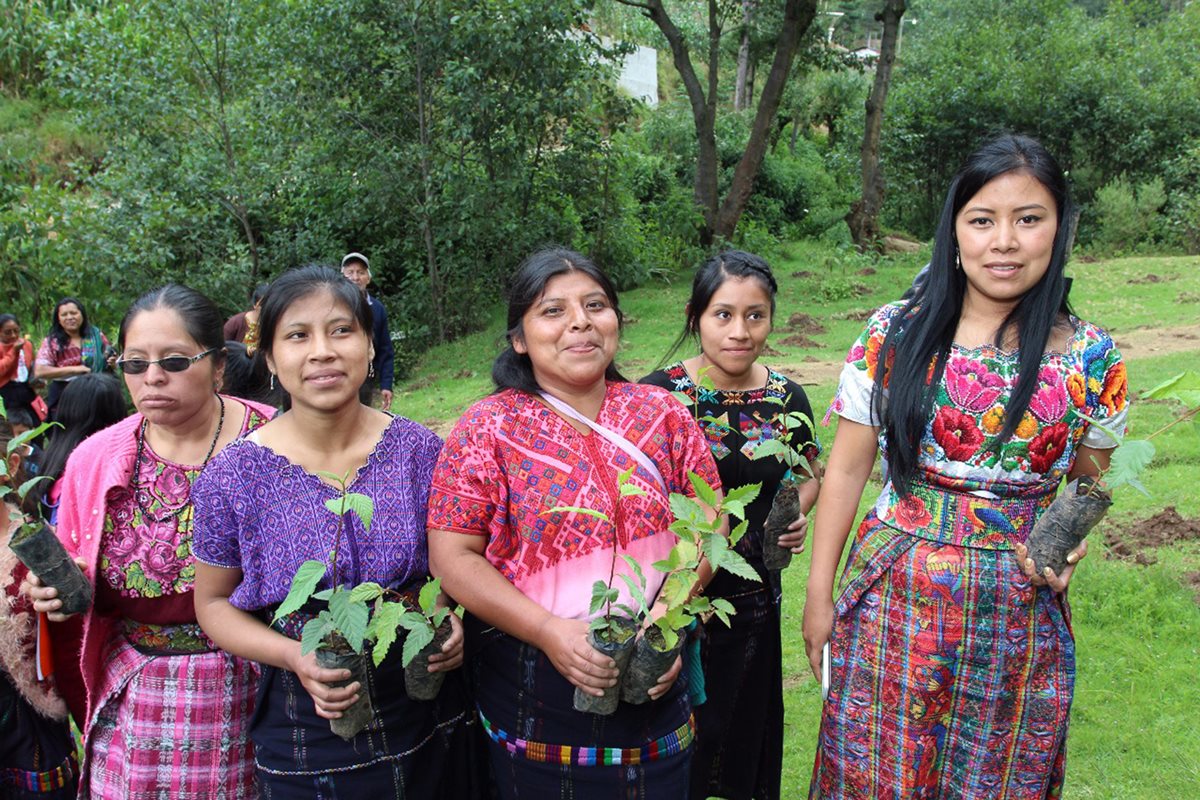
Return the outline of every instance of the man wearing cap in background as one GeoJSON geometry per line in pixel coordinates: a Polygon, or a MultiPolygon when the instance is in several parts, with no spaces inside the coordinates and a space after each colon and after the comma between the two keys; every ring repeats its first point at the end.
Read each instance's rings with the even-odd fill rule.
{"type": "MultiPolygon", "coordinates": [[[[367,288],[372,279],[367,257],[357,252],[351,252],[344,256],[341,263],[341,269],[344,276],[358,287],[366,296],[373,315],[373,333],[374,355],[372,362],[374,377],[378,382],[381,398],[380,407],[386,410],[390,410],[393,397],[394,350],[388,327],[386,311],[382,303],[367,292],[367,288]]],[[[373,384],[370,377],[360,392],[360,400],[367,405],[372,405],[373,384]]]]}

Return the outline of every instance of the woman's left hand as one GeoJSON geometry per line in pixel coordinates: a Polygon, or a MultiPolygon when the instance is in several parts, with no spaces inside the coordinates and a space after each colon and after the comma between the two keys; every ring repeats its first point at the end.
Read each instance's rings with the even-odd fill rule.
{"type": "Polygon", "coordinates": [[[1022,544],[1015,544],[1014,551],[1017,561],[1024,573],[1035,586],[1048,586],[1058,593],[1064,592],[1068,586],[1076,566],[1080,559],[1086,557],[1088,547],[1086,539],[1066,556],[1068,564],[1063,570],[1061,575],[1056,575],[1048,566],[1042,574],[1038,574],[1033,559],[1029,557],[1027,547],[1022,544]]]}
{"type": "Polygon", "coordinates": [[[457,614],[450,612],[449,617],[452,633],[442,647],[441,652],[430,656],[428,671],[433,672],[448,671],[459,668],[463,662],[463,651],[464,635],[461,621],[457,614]]]}
{"type": "Polygon", "coordinates": [[[808,518],[802,512],[797,519],[788,525],[788,532],[779,537],[778,541],[779,547],[789,548],[792,554],[798,555],[804,552],[807,535],[808,518]]]}
{"type": "Polygon", "coordinates": [[[678,656],[669,669],[661,675],[655,685],[648,690],[648,695],[651,700],[656,700],[663,696],[673,685],[681,671],[682,667],[682,656],[678,656]]]}

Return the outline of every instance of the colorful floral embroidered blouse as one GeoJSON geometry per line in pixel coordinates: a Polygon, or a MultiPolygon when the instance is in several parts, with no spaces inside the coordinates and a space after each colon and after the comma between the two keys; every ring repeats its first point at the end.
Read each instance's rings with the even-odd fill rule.
{"type": "Polygon", "coordinates": [[[109,347],[109,342],[104,334],[93,326],[83,337],[81,347],[72,344],[60,345],[52,336],[48,336],[41,342],[36,359],[36,365],[54,367],[77,366],[85,364],[95,366],[103,355],[103,349],[109,347]],[[95,350],[97,340],[100,344],[100,351],[95,350]]]}
{"type": "MultiPolygon", "coordinates": [[[[593,582],[610,578],[614,541],[619,542],[619,552],[636,558],[646,573],[649,596],[656,594],[663,576],[648,566],[666,556],[676,539],[667,528],[673,520],[666,497],[656,481],[629,454],[597,433],[582,434],[539,400],[524,392],[506,390],[474,404],[460,419],[448,437],[434,473],[429,505],[428,528],[488,537],[484,556],[517,588],[558,617],[588,619],[593,582]],[[635,466],[630,481],[646,494],[619,496],[618,475],[635,466]],[[605,514],[605,519],[562,508],[584,508],[605,514]]],[[[596,422],[618,433],[651,458],[670,491],[694,495],[686,473],[693,472],[719,489],[718,472],[703,437],[684,407],[661,388],[628,383],[609,383],[596,422]]],[[[611,582],[627,604],[629,597],[620,579],[611,582]]],[[[618,559],[617,575],[631,571],[618,559]]]]}
{"type": "MultiPolygon", "coordinates": [[[[195,575],[192,548],[193,508],[191,504],[191,486],[201,473],[202,467],[176,464],[158,456],[147,441],[139,471],[132,484],[118,487],[109,492],[99,564],[99,571],[108,588],[121,596],[129,598],[157,598],[191,592],[195,575]],[[142,510],[142,506],[149,510],[149,517],[142,510]],[[135,498],[133,486],[140,496],[135,498]]],[[[239,436],[266,422],[266,417],[247,407],[239,436]]]]}
{"type": "MultiPolygon", "coordinates": [[[[1074,331],[1063,352],[1047,352],[1041,360],[1037,389],[1012,438],[997,446],[995,438],[1004,425],[1005,409],[1018,377],[1019,355],[988,345],[970,349],[953,345],[936,398],[934,412],[920,443],[919,467],[946,485],[954,485],[963,490],[1005,496],[1033,490],[1051,491],[1070,470],[1080,445],[1103,449],[1117,446],[1106,430],[1124,434],[1127,412],[1126,368],[1112,339],[1101,328],[1071,317],[1074,331]],[[1094,418],[1099,424],[1089,423],[1083,416],[1094,418]]],[[[871,407],[871,395],[881,347],[891,321],[903,306],[898,303],[885,306],[874,314],[847,356],[831,411],[848,420],[869,425],[878,424],[871,407]]],[[[919,498],[897,508],[898,499],[889,482],[875,508],[879,518],[905,529],[927,525],[930,513],[919,498]]],[[[881,451],[886,459],[886,441],[881,428],[879,440],[881,451]]]]}

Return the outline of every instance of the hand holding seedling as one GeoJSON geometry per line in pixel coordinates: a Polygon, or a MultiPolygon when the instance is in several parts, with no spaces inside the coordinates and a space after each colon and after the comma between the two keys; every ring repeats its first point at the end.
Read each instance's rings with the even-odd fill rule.
{"type": "Polygon", "coordinates": [[[1047,566],[1042,574],[1038,575],[1033,559],[1029,557],[1027,547],[1023,544],[1014,544],[1014,552],[1018,564],[1023,572],[1035,586],[1049,586],[1057,593],[1064,592],[1068,586],[1076,566],[1079,561],[1087,555],[1087,540],[1085,539],[1066,556],[1067,565],[1062,571],[1060,576],[1047,566]]]}
{"type": "Polygon", "coordinates": [[[457,614],[451,612],[448,617],[452,631],[451,635],[442,646],[440,653],[435,653],[429,657],[429,672],[443,672],[452,670],[461,666],[463,662],[463,651],[464,635],[461,621],[457,614]]]}
{"type": "MultiPolygon", "coordinates": [[[[29,572],[26,578],[22,583],[21,589],[33,602],[33,609],[39,613],[46,613],[49,620],[53,622],[62,622],[71,618],[74,614],[61,614],[62,600],[58,598],[58,590],[53,587],[44,585],[36,574],[29,572]]],[[[73,561],[86,575],[87,563],[83,559],[77,558],[73,561]]]]}
{"type": "Polygon", "coordinates": [[[298,642],[289,659],[288,669],[296,674],[305,689],[313,699],[317,715],[326,719],[337,719],[342,716],[342,712],[356,702],[361,684],[357,681],[342,687],[332,686],[336,682],[352,677],[349,669],[324,669],[317,664],[315,651],[302,653],[298,642]]]}
{"type": "Polygon", "coordinates": [[[540,627],[534,644],[546,654],[557,671],[576,687],[587,694],[598,697],[603,696],[603,690],[617,685],[618,672],[615,662],[592,647],[587,640],[589,625],[587,621],[562,618],[549,614],[540,627]]]}

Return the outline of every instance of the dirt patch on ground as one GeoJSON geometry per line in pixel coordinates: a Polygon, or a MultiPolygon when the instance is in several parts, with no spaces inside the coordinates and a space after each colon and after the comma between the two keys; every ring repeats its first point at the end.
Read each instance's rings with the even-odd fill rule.
{"type": "Polygon", "coordinates": [[[802,271],[796,271],[791,274],[791,277],[796,278],[803,279],[812,277],[813,273],[809,271],[800,270],[802,271]]]}
{"type": "Polygon", "coordinates": [[[1174,275],[1164,277],[1153,273],[1147,273],[1146,275],[1131,279],[1127,282],[1131,284],[1154,284],[1176,280],[1178,276],[1174,275]]]}
{"type": "Polygon", "coordinates": [[[1164,355],[1190,351],[1200,350],[1200,323],[1163,328],[1141,327],[1125,331],[1118,331],[1113,335],[1125,359],[1164,355]]]}
{"type": "Polygon", "coordinates": [[[1143,565],[1156,564],[1157,558],[1150,550],[1183,542],[1200,540],[1200,519],[1188,519],[1181,516],[1174,506],[1167,506],[1160,512],[1144,520],[1134,521],[1122,528],[1110,529],[1105,533],[1104,540],[1109,549],[1107,556],[1143,565]]]}
{"type": "Polygon", "coordinates": [[[808,349],[818,349],[822,347],[820,343],[801,333],[795,333],[779,341],[780,343],[787,346],[808,349]]]}
{"type": "Polygon", "coordinates": [[[826,327],[814,317],[804,313],[798,312],[792,314],[788,319],[786,326],[786,330],[796,333],[807,334],[822,334],[827,332],[826,327]]]}
{"type": "Polygon", "coordinates": [[[860,270],[855,274],[862,276],[868,276],[875,275],[877,271],[873,268],[867,267],[860,270]]]}

